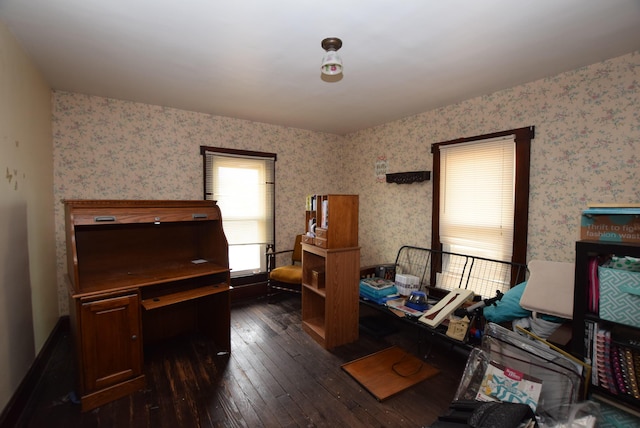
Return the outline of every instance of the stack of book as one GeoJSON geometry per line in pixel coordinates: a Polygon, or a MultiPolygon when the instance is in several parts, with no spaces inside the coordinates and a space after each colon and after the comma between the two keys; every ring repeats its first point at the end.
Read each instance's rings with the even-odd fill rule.
{"type": "Polygon", "coordinates": [[[390,280],[376,277],[372,277],[370,278],[365,278],[360,280],[359,289],[360,296],[368,300],[373,301],[378,304],[385,304],[387,300],[397,297],[397,289],[394,282],[390,280]]]}

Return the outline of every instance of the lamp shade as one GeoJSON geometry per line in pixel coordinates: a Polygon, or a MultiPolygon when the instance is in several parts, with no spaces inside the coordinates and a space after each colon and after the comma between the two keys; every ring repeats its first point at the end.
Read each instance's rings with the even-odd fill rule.
{"type": "Polygon", "coordinates": [[[341,77],[342,71],[343,71],[342,60],[337,52],[342,46],[342,41],[336,37],[322,39],[321,46],[327,52],[323,57],[321,67],[321,73],[326,76],[332,76],[341,77]]]}
{"type": "Polygon", "coordinates": [[[342,73],[342,61],[340,57],[336,51],[330,50],[323,56],[321,67],[321,72],[326,75],[337,75],[342,73]]]}

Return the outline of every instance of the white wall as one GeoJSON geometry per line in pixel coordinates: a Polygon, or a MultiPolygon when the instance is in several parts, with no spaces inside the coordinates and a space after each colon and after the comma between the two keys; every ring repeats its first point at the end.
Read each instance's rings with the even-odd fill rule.
{"type": "Polygon", "coordinates": [[[0,257],[0,374],[0,409],[4,408],[24,377],[38,352],[49,336],[59,317],[55,276],[56,272],[53,205],[53,165],[51,125],[51,90],[4,24],[0,23],[0,257]]]}

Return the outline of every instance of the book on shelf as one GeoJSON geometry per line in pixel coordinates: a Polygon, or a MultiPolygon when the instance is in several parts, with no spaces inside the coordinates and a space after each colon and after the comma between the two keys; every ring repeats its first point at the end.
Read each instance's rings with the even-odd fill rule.
{"type": "Polygon", "coordinates": [[[592,327],[592,336],[590,344],[591,362],[592,369],[591,374],[591,378],[592,384],[597,386],[599,384],[598,379],[598,372],[597,368],[599,363],[598,354],[598,346],[597,337],[599,328],[599,324],[595,321],[591,321],[592,327]]]}
{"type": "Polygon", "coordinates": [[[584,347],[584,362],[592,367],[591,376],[591,384],[598,385],[596,363],[597,365],[596,356],[596,336],[598,327],[596,322],[591,320],[585,320],[584,347]]]}
{"type": "Polygon", "coordinates": [[[624,376],[622,367],[620,362],[620,358],[619,347],[613,342],[610,349],[611,355],[611,364],[615,386],[619,394],[627,394],[627,385],[628,379],[624,376]]]}
{"type": "Polygon", "coordinates": [[[622,376],[624,381],[626,393],[636,399],[640,399],[640,393],[639,389],[640,381],[639,373],[636,369],[635,359],[640,361],[640,331],[633,328],[621,325],[616,325],[611,329],[612,345],[616,347],[618,351],[618,357],[622,376]]]}
{"type": "Polygon", "coordinates": [[[328,204],[328,199],[323,199],[322,202],[322,206],[321,227],[323,228],[327,228],[328,226],[329,221],[328,204]]]}
{"type": "Polygon", "coordinates": [[[591,384],[605,390],[613,395],[626,396],[633,400],[640,400],[640,330],[622,325],[616,325],[611,327],[603,326],[592,320],[585,320],[585,363],[591,358],[592,370],[591,384]]]}
{"type": "Polygon", "coordinates": [[[624,389],[627,395],[631,396],[637,399],[637,387],[635,378],[631,379],[634,375],[632,368],[627,364],[626,355],[626,350],[622,347],[618,345],[614,344],[616,348],[617,356],[623,383],[624,383],[624,389]]]}
{"type": "Polygon", "coordinates": [[[584,342],[584,362],[588,364],[592,365],[593,361],[592,350],[593,349],[592,345],[594,338],[593,336],[594,332],[593,330],[595,326],[594,322],[590,320],[585,320],[584,325],[584,334],[583,338],[584,342]]]}
{"type": "Polygon", "coordinates": [[[307,211],[315,211],[315,207],[316,197],[315,195],[307,195],[306,200],[306,207],[305,207],[307,211]]]}
{"type": "Polygon", "coordinates": [[[640,399],[640,374],[637,369],[636,365],[634,361],[634,356],[632,351],[628,348],[624,350],[624,357],[626,366],[629,373],[630,385],[631,391],[631,395],[636,399],[640,399]]]}
{"type": "Polygon", "coordinates": [[[598,385],[604,389],[610,391],[610,385],[609,378],[607,375],[610,368],[607,364],[609,351],[606,342],[607,331],[603,328],[598,328],[596,335],[596,357],[597,365],[596,369],[598,374],[598,385]]]}
{"type": "Polygon", "coordinates": [[[605,373],[606,381],[607,386],[609,391],[615,394],[619,393],[616,384],[616,380],[614,374],[614,366],[612,362],[612,355],[613,355],[611,343],[611,334],[610,330],[604,330],[604,348],[603,357],[605,373]]]}

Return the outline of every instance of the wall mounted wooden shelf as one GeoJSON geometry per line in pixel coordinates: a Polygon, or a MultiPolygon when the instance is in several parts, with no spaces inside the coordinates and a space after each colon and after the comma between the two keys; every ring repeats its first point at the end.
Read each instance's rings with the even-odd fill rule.
{"type": "Polygon", "coordinates": [[[406,172],[398,173],[386,174],[386,182],[389,183],[404,184],[408,184],[417,182],[421,182],[430,180],[431,171],[414,171],[412,172],[406,172]]]}

